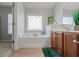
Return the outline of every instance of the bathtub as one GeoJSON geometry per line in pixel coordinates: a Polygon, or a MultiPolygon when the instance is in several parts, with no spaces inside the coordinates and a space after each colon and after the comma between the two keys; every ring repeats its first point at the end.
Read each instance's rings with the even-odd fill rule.
{"type": "Polygon", "coordinates": [[[25,36],[20,38],[19,40],[19,44],[18,44],[20,48],[38,48],[51,47],[51,41],[49,36],[47,35],[41,35],[37,36],[25,36]]]}

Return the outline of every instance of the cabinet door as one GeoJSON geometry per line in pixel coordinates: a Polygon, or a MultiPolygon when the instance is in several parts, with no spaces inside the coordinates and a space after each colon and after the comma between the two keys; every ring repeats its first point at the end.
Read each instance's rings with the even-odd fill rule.
{"type": "Polygon", "coordinates": [[[77,55],[79,58],[79,32],[77,35],[77,55]]]}
{"type": "Polygon", "coordinates": [[[56,37],[55,40],[56,38],[55,44],[56,42],[56,48],[61,54],[62,52],[62,32],[56,32],[56,37]]]}
{"type": "Polygon", "coordinates": [[[79,43],[77,43],[77,55],[79,58],[79,43]]]}
{"type": "Polygon", "coordinates": [[[55,32],[51,32],[51,47],[55,48],[55,32]]]}
{"type": "Polygon", "coordinates": [[[77,56],[77,43],[75,42],[76,38],[76,34],[74,33],[64,33],[64,56],[68,57],[72,57],[77,56]]]}

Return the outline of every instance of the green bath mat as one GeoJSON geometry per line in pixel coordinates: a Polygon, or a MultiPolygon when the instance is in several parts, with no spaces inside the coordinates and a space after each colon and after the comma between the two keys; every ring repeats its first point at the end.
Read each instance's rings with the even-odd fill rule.
{"type": "Polygon", "coordinates": [[[43,52],[45,57],[61,57],[62,56],[56,49],[48,47],[44,48],[42,48],[43,52]]]}

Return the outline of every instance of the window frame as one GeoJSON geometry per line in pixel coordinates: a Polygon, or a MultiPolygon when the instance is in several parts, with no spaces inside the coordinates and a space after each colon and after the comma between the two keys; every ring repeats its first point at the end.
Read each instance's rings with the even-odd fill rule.
{"type": "Polygon", "coordinates": [[[12,26],[13,21],[13,19],[12,19],[12,23],[9,23],[9,15],[11,15],[11,18],[12,16],[13,18],[12,13],[9,13],[8,16],[8,34],[12,34],[13,30],[13,27],[11,27],[12,29],[10,33],[9,26],[12,26]]]}
{"type": "MultiPolygon", "coordinates": [[[[74,21],[74,19],[72,24],[65,24],[61,23],[64,25],[75,25],[74,21]]],[[[71,17],[74,18],[71,16],[63,16],[63,18],[66,17],[71,17]]]]}
{"type": "Polygon", "coordinates": [[[26,14],[25,21],[25,32],[31,31],[29,32],[33,31],[37,32],[36,31],[38,32],[43,31],[43,15],[39,14],[26,14]],[[28,16],[42,16],[42,30],[28,30],[28,16]]]}

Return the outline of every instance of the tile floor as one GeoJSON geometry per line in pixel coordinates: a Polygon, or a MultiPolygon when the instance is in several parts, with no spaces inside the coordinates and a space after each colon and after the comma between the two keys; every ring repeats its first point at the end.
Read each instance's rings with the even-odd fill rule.
{"type": "Polygon", "coordinates": [[[42,49],[43,48],[21,48],[17,50],[8,57],[44,57],[44,55],[42,49]]]}
{"type": "Polygon", "coordinates": [[[14,52],[13,54],[11,50],[11,45],[10,47],[11,43],[7,43],[3,42],[1,43],[0,41],[0,57],[9,57],[7,56],[12,57],[44,57],[44,55],[42,49],[43,48],[21,48],[15,51],[14,52]]]}
{"type": "Polygon", "coordinates": [[[4,43],[6,42],[2,43],[0,41],[0,57],[7,57],[12,53],[11,49],[9,45],[11,44],[7,43],[4,43]]]}

